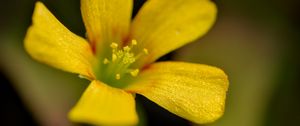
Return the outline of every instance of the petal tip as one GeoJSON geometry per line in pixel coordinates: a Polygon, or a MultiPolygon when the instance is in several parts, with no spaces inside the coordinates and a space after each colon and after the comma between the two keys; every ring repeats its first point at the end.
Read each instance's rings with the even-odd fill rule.
{"type": "MultiPolygon", "coordinates": [[[[42,2],[38,1],[35,3],[34,14],[35,15],[36,12],[40,11],[45,9],[46,7],[42,2]]],[[[34,17],[35,16],[33,16],[33,17],[34,17]]]]}
{"type": "Polygon", "coordinates": [[[127,93],[122,90],[110,87],[105,84],[98,81],[93,81],[83,94],[81,98],[74,108],[70,111],[68,116],[71,121],[75,122],[86,123],[96,125],[134,125],[138,123],[138,118],[136,113],[134,99],[131,94],[127,93]]]}
{"type": "Polygon", "coordinates": [[[179,62],[160,62],[152,65],[147,69],[140,74],[140,79],[129,89],[144,96],[171,112],[179,116],[189,120],[194,123],[205,124],[213,122],[220,118],[224,113],[226,97],[229,82],[228,81],[227,76],[224,71],[216,67],[211,66],[207,65],[179,62]]]}

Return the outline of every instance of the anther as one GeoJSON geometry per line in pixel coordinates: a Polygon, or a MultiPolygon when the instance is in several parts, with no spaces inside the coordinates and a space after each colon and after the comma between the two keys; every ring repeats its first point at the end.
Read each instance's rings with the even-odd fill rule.
{"type": "Polygon", "coordinates": [[[118,81],[121,77],[120,74],[116,74],[115,77],[118,81]]]}
{"type": "Polygon", "coordinates": [[[118,44],[114,42],[112,43],[111,43],[110,47],[114,49],[118,48],[118,44]]]}
{"type": "Polygon", "coordinates": [[[126,46],[122,48],[124,49],[123,50],[127,52],[128,52],[132,49],[130,47],[126,46]]]}
{"type": "Polygon", "coordinates": [[[109,62],[109,61],[106,57],[103,61],[104,64],[108,64],[109,62]]]}
{"type": "Polygon", "coordinates": [[[149,54],[148,49],[144,48],[143,51],[146,55],[149,54]]]}
{"type": "Polygon", "coordinates": [[[129,69],[130,65],[136,61],[136,59],[140,58],[141,56],[149,54],[148,49],[145,48],[138,53],[136,56],[132,50],[135,45],[137,45],[137,40],[133,39],[132,39],[130,44],[126,46],[121,46],[114,42],[111,43],[110,46],[112,50],[111,59],[105,58],[104,56],[103,63],[104,64],[108,64],[109,66],[107,67],[112,69],[111,70],[109,77],[113,77],[117,80],[120,80],[122,75],[126,73],[132,75],[130,76],[134,77],[138,76],[139,72],[139,69],[129,69]]]}
{"type": "Polygon", "coordinates": [[[138,74],[139,73],[139,69],[136,69],[134,70],[129,73],[134,77],[136,77],[138,74]]]}
{"type": "Polygon", "coordinates": [[[134,38],[131,42],[132,45],[137,45],[137,42],[134,38]]]}
{"type": "Polygon", "coordinates": [[[116,54],[112,54],[112,59],[113,63],[115,60],[116,62],[117,56],[116,54]]]}

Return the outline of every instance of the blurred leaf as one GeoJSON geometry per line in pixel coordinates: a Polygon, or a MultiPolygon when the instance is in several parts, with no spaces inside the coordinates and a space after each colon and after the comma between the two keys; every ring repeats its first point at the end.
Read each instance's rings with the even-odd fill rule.
{"type": "Polygon", "coordinates": [[[225,112],[224,116],[219,120],[214,123],[206,125],[215,126],[257,126],[261,124],[262,119],[267,102],[272,91],[272,84],[273,74],[277,67],[276,61],[278,48],[276,41],[277,37],[273,37],[275,33],[266,28],[260,27],[251,22],[247,19],[227,16],[219,19],[213,30],[198,42],[190,44],[185,47],[180,49],[176,54],[174,59],[178,60],[194,62],[216,66],[222,69],[227,73],[230,82],[225,112]]]}
{"type": "Polygon", "coordinates": [[[33,60],[26,54],[22,47],[21,41],[10,36],[8,40],[1,36],[3,44],[2,44],[0,49],[1,57],[1,66],[11,81],[13,82],[14,86],[23,100],[24,100],[25,104],[42,125],[71,125],[67,118],[67,114],[70,109],[80,97],[81,93],[87,85],[88,81],[78,78],[77,75],[63,72],[49,67],[33,60]],[[14,44],[14,41],[20,41],[20,44],[14,44]]]}

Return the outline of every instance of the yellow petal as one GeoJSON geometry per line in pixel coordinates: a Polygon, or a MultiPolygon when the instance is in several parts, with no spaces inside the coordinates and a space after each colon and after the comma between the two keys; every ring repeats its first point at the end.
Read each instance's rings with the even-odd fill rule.
{"type": "Polygon", "coordinates": [[[118,43],[127,38],[124,38],[127,36],[131,17],[133,1],[131,0],[81,0],[81,10],[84,23],[87,31],[88,37],[91,43],[97,48],[98,54],[104,55],[103,52],[111,52],[106,50],[106,49],[110,49],[108,45],[114,42],[118,43]]]}
{"type": "Polygon", "coordinates": [[[132,24],[131,30],[131,38],[135,39],[139,42],[137,51],[142,51],[143,48],[147,48],[149,52],[148,58],[142,58],[138,61],[136,65],[139,66],[150,63],[169,52],[182,46],[188,43],[193,41],[207,32],[215,21],[216,13],[216,9],[215,4],[208,0],[171,0],[173,1],[165,0],[148,0],[144,5],[139,12],[135,18],[132,24]]]}
{"type": "Polygon", "coordinates": [[[138,93],[148,98],[169,111],[174,113],[177,115],[187,119],[196,123],[208,123],[214,121],[223,115],[226,95],[227,90],[228,86],[228,82],[226,74],[221,70],[215,67],[204,65],[187,63],[179,62],[159,62],[151,65],[144,70],[142,72],[136,82],[131,85],[125,90],[138,93]]]}
{"type": "Polygon", "coordinates": [[[76,73],[92,78],[93,78],[91,67],[91,60],[93,59],[93,55],[90,47],[88,43],[82,38],[74,34],[61,24],[41,2],[37,2],[35,8],[32,18],[33,22],[32,26],[28,30],[24,41],[25,43],[25,48],[28,53],[35,59],[39,61],[43,62],[52,66],[69,72],[76,73]]]}
{"type": "Polygon", "coordinates": [[[69,118],[73,121],[87,123],[97,125],[133,125],[138,123],[138,119],[135,108],[135,102],[134,98],[132,94],[128,93],[123,90],[107,86],[107,85],[101,82],[97,81],[93,81],[86,90],[77,104],[71,111],[69,114],[69,118]]]}

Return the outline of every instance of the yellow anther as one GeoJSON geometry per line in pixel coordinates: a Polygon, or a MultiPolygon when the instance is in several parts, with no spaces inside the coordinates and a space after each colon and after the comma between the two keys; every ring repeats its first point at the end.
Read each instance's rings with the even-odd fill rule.
{"type": "Polygon", "coordinates": [[[122,59],[122,63],[125,64],[130,64],[134,62],[135,62],[135,58],[133,53],[126,52],[126,54],[125,52],[122,59]]]}
{"type": "Polygon", "coordinates": [[[112,54],[112,60],[113,62],[117,60],[117,55],[116,54],[112,54]]]}
{"type": "Polygon", "coordinates": [[[114,42],[112,43],[111,43],[110,47],[114,49],[118,48],[118,44],[114,42]]]}
{"type": "Polygon", "coordinates": [[[118,80],[121,78],[120,74],[116,74],[115,78],[118,80]]]}
{"type": "Polygon", "coordinates": [[[122,48],[124,49],[123,50],[127,52],[128,52],[132,49],[130,47],[126,46],[122,48]]]}
{"type": "Polygon", "coordinates": [[[125,76],[129,76],[127,75],[134,77],[138,76],[138,75],[140,71],[139,69],[131,69],[129,68],[131,65],[133,63],[144,55],[150,54],[149,53],[148,49],[144,48],[136,55],[133,49],[136,44],[137,46],[137,40],[133,39],[132,38],[131,43],[125,46],[118,45],[118,43],[112,42],[110,45],[112,52],[111,57],[107,58],[104,57],[103,62],[103,64],[107,64],[107,68],[109,68],[105,70],[108,71],[109,75],[107,79],[111,79],[120,80],[122,75],[122,78],[124,73],[128,74],[125,76]]]}
{"type": "Polygon", "coordinates": [[[139,73],[139,69],[136,69],[134,70],[129,73],[134,77],[136,77],[138,74],[139,73]]]}
{"type": "Polygon", "coordinates": [[[109,62],[109,61],[106,57],[103,61],[104,64],[108,64],[109,62]]]}
{"type": "Polygon", "coordinates": [[[131,42],[132,45],[137,45],[137,42],[134,38],[131,42]]]}
{"type": "Polygon", "coordinates": [[[148,49],[144,48],[143,51],[145,54],[149,54],[148,49]]]}

